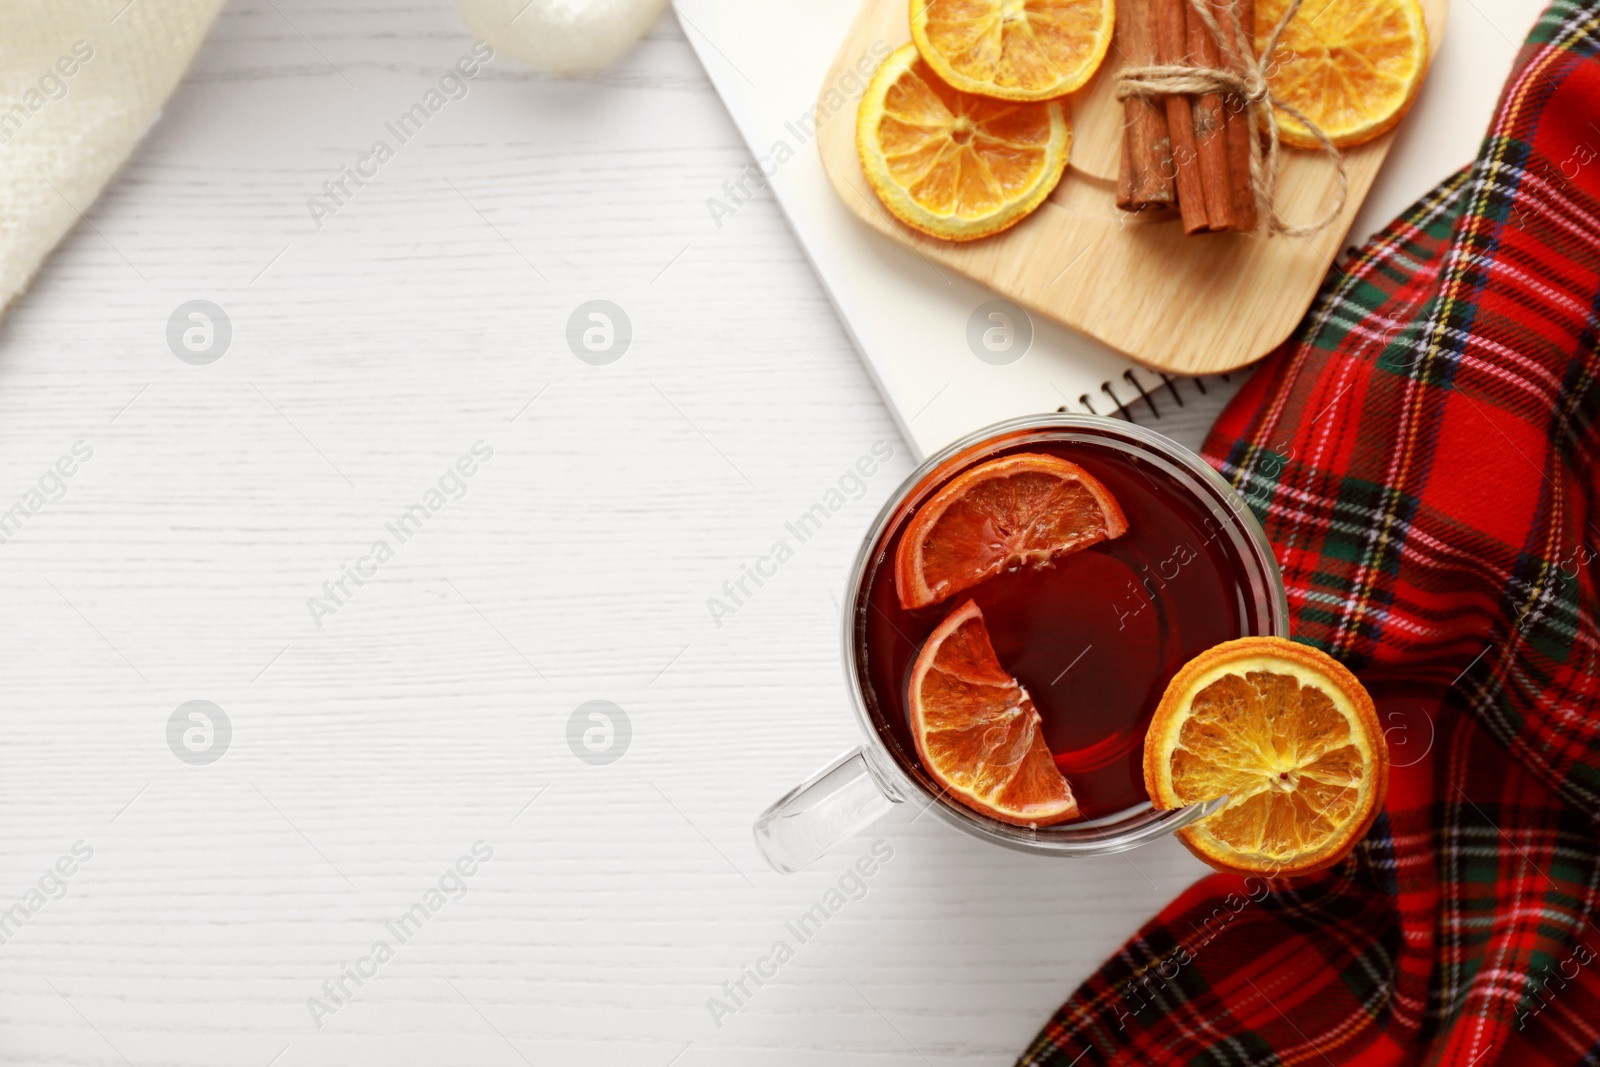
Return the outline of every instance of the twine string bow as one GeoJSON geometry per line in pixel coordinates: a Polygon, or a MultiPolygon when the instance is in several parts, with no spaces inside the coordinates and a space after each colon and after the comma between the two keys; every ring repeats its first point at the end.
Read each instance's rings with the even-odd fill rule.
{"type": "Polygon", "coordinates": [[[1226,4],[1228,26],[1225,30],[1212,12],[1208,0],[1186,0],[1218,44],[1224,64],[1219,68],[1182,64],[1160,64],[1122,69],[1117,80],[1116,99],[1157,98],[1173,95],[1226,94],[1243,100],[1253,136],[1249,137],[1251,186],[1260,219],[1268,232],[1304,237],[1324,229],[1342,213],[1348,194],[1348,180],[1342,154],[1316,122],[1272,92],[1269,82],[1270,67],[1282,34],[1301,6],[1302,0],[1292,0],[1276,24],[1259,58],[1240,28],[1235,0],[1226,4]],[[1281,111],[1301,123],[1336,167],[1337,191],[1333,204],[1324,215],[1305,225],[1292,225],[1277,211],[1275,199],[1280,161],[1280,143],[1276,111],[1281,111]],[[1264,129],[1267,135],[1265,148],[1257,131],[1264,129]]]}

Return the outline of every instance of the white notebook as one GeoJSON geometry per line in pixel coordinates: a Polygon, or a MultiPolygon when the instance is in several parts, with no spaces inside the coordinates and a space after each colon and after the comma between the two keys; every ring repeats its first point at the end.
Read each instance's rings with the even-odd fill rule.
{"type": "MultiPolygon", "coordinates": [[[[818,159],[811,117],[829,67],[861,0],[673,0],[681,25],[751,150],[761,175],[744,183],[751,196],[775,195],[910,445],[922,456],[983,425],[1014,416],[1065,408],[1133,416],[1193,448],[1243,377],[1167,380],[1077,332],[1035,315],[1018,318],[989,290],[868,229],[838,201],[818,159]]],[[[1443,178],[1473,158],[1515,53],[1543,6],[1531,0],[1469,0],[1453,6],[1445,38],[1422,91],[1351,231],[1349,245],[1366,238],[1443,178]]],[[[858,86],[848,104],[823,121],[853,123],[858,86]]]]}

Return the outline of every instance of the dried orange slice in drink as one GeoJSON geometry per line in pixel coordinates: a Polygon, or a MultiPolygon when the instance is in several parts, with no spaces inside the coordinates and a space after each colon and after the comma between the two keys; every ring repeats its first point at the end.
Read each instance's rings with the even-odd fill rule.
{"type": "Polygon", "coordinates": [[[958,90],[1002,99],[1028,101],[1052,99],[1073,91],[1085,84],[1102,63],[1113,36],[1114,0],[910,0],[911,32],[919,52],[940,78],[958,90]]]}
{"type": "Polygon", "coordinates": [[[1190,661],[1172,678],[1152,719],[1144,746],[1145,786],[1156,808],[1175,808],[1225,795],[1231,798],[1221,810],[1177,832],[1189,849],[1214,868],[1238,873],[1288,876],[1319,870],[1341,860],[1366,833],[1384,800],[1390,767],[1387,746],[1370,696],[1350,671],[1324,652],[1283,638],[1249,637],[1220,644],[1190,661]]]}
{"type": "Polygon", "coordinates": [[[957,800],[978,812],[1014,825],[1041,826],[1072,819],[1079,811],[1069,784],[1059,771],[1042,736],[1041,718],[1025,689],[998,663],[980,609],[970,599],[953,611],[927,639],[913,665],[909,686],[911,729],[924,768],[957,800]]]}
{"type": "Polygon", "coordinates": [[[1128,524],[1117,502],[1105,486],[1078,465],[1049,454],[1020,453],[983,463],[957,476],[919,510],[900,540],[895,559],[896,588],[902,608],[913,609],[935,604],[989,578],[1024,565],[1044,566],[1056,557],[1123,534],[1128,524]]]}
{"type": "Polygon", "coordinates": [[[908,43],[885,59],[869,83],[858,110],[857,146],[864,175],[884,206],[905,224],[932,236],[960,242],[988,236],[1014,225],[1041,204],[1059,182],[1067,161],[1072,133],[1065,109],[1060,103],[1010,104],[958,92],[939,80],[908,43]]]}
{"type": "MultiPolygon", "coordinates": [[[[1418,0],[1306,0],[1284,31],[1269,67],[1271,91],[1317,124],[1337,147],[1359,145],[1391,129],[1407,111],[1421,83],[1429,61],[1426,23],[1418,0]]],[[[1288,0],[1258,0],[1256,15],[1257,48],[1261,50],[1288,5],[1288,0]]],[[[1298,147],[1319,147],[1304,124],[1279,110],[1277,115],[1282,141],[1298,147]]]]}

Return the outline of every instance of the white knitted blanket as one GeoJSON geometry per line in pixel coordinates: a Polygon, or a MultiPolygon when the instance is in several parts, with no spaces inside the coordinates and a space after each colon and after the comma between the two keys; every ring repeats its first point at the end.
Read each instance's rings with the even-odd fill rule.
{"type": "Polygon", "coordinates": [[[24,289],[49,251],[83,216],[159,114],[162,105],[183,74],[222,4],[215,0],[0,0],[0,310],[24,289]]]}

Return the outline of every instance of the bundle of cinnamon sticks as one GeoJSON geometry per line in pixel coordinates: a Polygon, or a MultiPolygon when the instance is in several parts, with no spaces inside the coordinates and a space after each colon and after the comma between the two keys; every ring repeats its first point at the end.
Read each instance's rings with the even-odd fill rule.
{"type": "MultiPolygon", "coordinates": [[[[1125,125],[1117,204],[1126,211],[1178,206],[1185,233],[1251,231],[1257,227],[1257,206],[1250,173],[1251,114],[1244,99],[1231,93],[1125,98],[1125,125]]],[[[1224,65],[1217,41],[1189,0],[1117,0],[1116,31],[1118,47],[1127,66],[1186,64],[1214,68],[1224,65]]],[[[1225,33],[1230,29],[1230,5],[1245,41],[1254,40],[1255,0],[1205,0],[1225,33]]]]}

